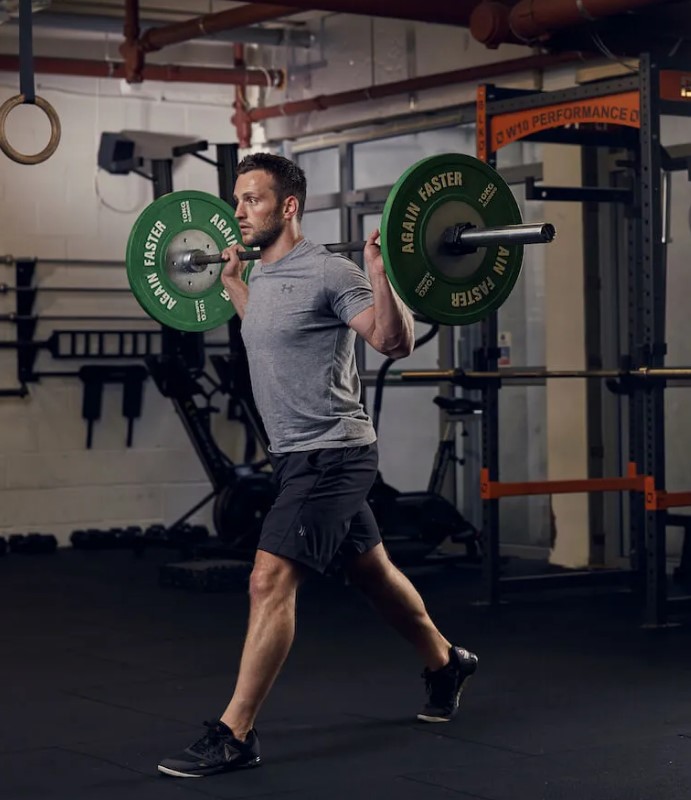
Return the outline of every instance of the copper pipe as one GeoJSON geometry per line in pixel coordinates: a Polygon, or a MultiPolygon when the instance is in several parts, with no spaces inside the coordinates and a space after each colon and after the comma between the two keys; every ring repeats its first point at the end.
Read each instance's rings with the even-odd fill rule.
{"type": "MultiPolygon", "coordinates": [[[[251,145],[252,125],[247,112],[248,107],[248,103],[244,86],[238,85],[235,90],[234,112],[230,119],[236,129],[239,148],[249,148],[251,145]]],[[[245,68],[245,49],[243,43],[235,43],[233,48],[234,54],[234,66],[237,68],[245,68]]]]}
{"type": "Polygon", "coordinates": [[[636,9],[659,4],[659,0],[520,0],[509,12],[508,19],[511,31],[521,40],[530,41],[540,38],[554,31],[597,20],[601,18],[625,13],[636,9]]]}
{"type": "Polygon", "coordinates": [[[124,36],[127,41],[135,42],[139,37],[140,32],[139,13],[139,0],[126,0],[125,9],[124,36]]]}
{"type": "Polygon", "coordinates": [[[471,33],[476,40],[484,44],[489,48],[495,48],[504,43],[515,43],[520,41],[512,34],[509,21],[510,6],[497,0],[485,0],[477,5],[470,16],[469,25],[471,33]]]}
{"type": "Polygon", "coordinates": [[[254,109],[249,112],[249,117],[252,122],[258,122],[265,119],[323,110],[332,107],[378,99],[395,95],[469,82],[476,82],[521,71],[540,69],[558,64],[582,60],[583,56],[578,53],[565,52],[556,54],[543,54],[482,65],[395,82],[372,86],[329,95],[324,95],[277,105],[254,109]]]}
{"type": "Polygon", "coordinates": [[[125,72],[129,83],[141,82],[144,63],[144,56],[138,42],[140,32],[139,13],[139,0],[126,0],[124,27],[124,40],[120,46],[119,51],[123,58],[125,65],[125,72]]]}
{"type": "MultiPolygon", "coordinates": [[[[334,12],[419,21],[452,25],[467,26],[472,10],[482,0],[428,0],[424,2],[417,0],[295,0],[291,4],[296,9],[334,12]]],[[[253,5],[264,5],[260,1],[253,5]]]]}
{"type": "Polygon", "coordinates": [[[296,13],[300,10],[287,6],[259,4],[261,5],[245,4],[245,5],[217,13],[200,16],[181,22],[148,29],[141,38],[139,43],[144,52],[155,51],[165,47],[234,28],[244,27],[296,13]]]}
{"type": "MultiPolygon", "coordinates": [[[[156,80],[168,82],[184,82],[217,84],[269,86],[278,87],[282,86],[285,80],[284,71],[279,69],[224,68],[199,67],[168,65],[146,65],[143,70],[143,77],[148,80],[156,80]]],[[[125,77],[125,64],[113,62],[38,57],[34,59],[34,68],[37,73],[71,75],[121,79],[125,77]]],[[[0,71],[16,72],[19,68],[19,60],[17,56],[0,55],[0,71]]]]}

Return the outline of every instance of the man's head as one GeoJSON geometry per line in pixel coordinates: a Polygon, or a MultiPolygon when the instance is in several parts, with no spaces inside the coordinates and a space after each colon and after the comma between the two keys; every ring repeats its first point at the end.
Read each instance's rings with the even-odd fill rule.
{"type": "Polygon", "coordinates": [[[258,153],[245,157],[238,166],[235,189],[236,215],[242,234],[244,243],[250,246],[266,248],[276,241],[286,226],[293,220],[299,223],[303,214],[306,195],[306,179],[303,171],[293,162],[283,157],[266,153],[258,153]]]}

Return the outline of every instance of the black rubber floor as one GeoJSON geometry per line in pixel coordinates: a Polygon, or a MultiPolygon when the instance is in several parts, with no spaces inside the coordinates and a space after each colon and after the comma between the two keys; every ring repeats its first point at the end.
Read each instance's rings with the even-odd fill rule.
{"type": "Polygon", "coordinates": [[[297,643],[258,723],[265,761],[262,769],[201,779],[176,780],[157,775],[157,760],[186,746],[199,735],[202,721],[219,715],[231,691],[245,626],[247,604],[244,589],[206,595],[158,586],[158,569],[171,555],[158,550],[136,559],[123,552],[84,553],[66,550],[51,556],[9,556],[0,560],[0,712],[0,799],[5,800],[158,800],[208,798],[294,798],[298,800],[338,800],[348,798],[531,800],[687,800],[691,797],[691,638],[685,625],[658,631],[641,630],[636,605],[625,593],[531,595],[491,610],[471,603],[478,594],[478,576],[461,568],[411,574],[446,636],[479,652],[481,667],[465,693],[460,717],[449,725],[425,725],[413,719],[424,697],[416,653],[378,620],[353,590],[329,581],[312,581],[300,595],[297,643]]]}

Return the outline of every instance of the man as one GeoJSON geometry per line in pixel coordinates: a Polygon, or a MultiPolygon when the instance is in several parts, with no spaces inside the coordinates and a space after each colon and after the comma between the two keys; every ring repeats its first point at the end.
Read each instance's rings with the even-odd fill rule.
{"type": "Polygon", "coordinates": [[[160,772],[179,777],[198,777],[262,763],[254,721],[287,656],[294,637],[296,597],[301,582],[312,572],[323,573],[337,558],[352,584],[362,590],[383,617],[414,645],[424,661],[428,700],[417,719],[432,722],[448,721],[455,715],[463,683],[476,669],[477,656],[445,639],[433,624],[416,589],[389,560],[366,499],[377,472],[376,436],[371,422],[360,402],[360,385],[353,353],[356,333],[387,357],[400,358],[411,354],[414,339],[412,315],[393,292],[385,272],[375,230],[368,238],[364,253],[369,279],[353,262],[303,238],[300,222],[306,198],[306,180],[301,168],[285,158],[263,153],[246,157],[239,166],[235,188],[236,214],[244,244],[260,249],[261,260],[245,285],[236,246],[224,250],[222,281],[242,322],[242,334],[247,352],[254,397],[268,434],[279,495],[264,524],[250,581],[250,617],[236,685],[230,702],[218,722],[206,723],[208,732],[183,752],[158,764],[160,772]]]}

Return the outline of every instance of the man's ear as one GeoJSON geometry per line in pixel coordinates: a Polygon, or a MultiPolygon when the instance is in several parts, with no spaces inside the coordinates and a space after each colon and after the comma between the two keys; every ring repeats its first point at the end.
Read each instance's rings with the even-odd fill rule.
{"type": "Polygon", "coordinates": [[[298,214],[299,210],[299,202],[295,196],[291,195],[286,198],[284,202],[284,217],[288,219],[292,218],[298,214]]]}

